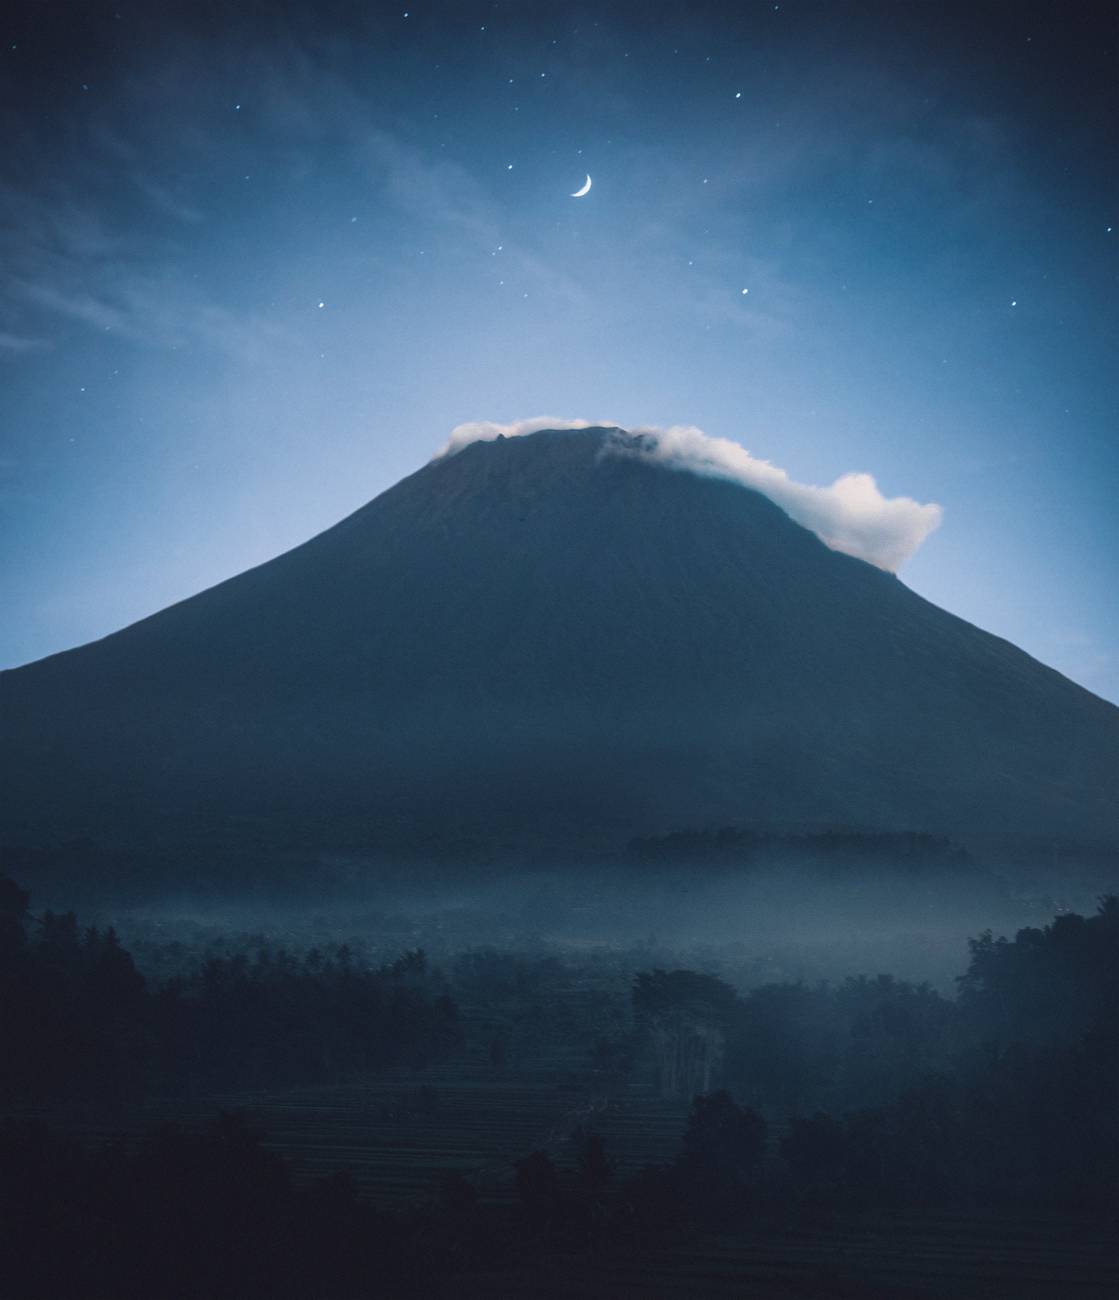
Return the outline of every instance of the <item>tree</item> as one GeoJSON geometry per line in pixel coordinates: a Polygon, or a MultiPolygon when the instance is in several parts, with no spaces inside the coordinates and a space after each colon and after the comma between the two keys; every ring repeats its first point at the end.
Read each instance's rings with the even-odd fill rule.
{"type": "Polygon", "coordinates": [[[842,1173],[845,1151],[844,1129],[841,1123],[825,1113],[819,1112],[810,1118],[796,1117],[791,1119],[788,1131],[780,1145],[781,1154],[800,1181],[817,1182],[826,1178],[836,1178],[842,1173]]]}
{"type": "Polygon", "coordinates": [[[26,944],[25,926],[30,898],[29,894],[8,877],[0,877],[0,962],[7,962],[23,950],[26,944]]]}
{"type": "Polygon", "coordinates": [[[632,991],[633,1007],[638,1024],[652,1046],[656,1058],[661,1092],[665,1097],[694,1095],[708,1092],[722,1064],[728,1027],[739,1004],[733,988],[718,978],[686,970],[668,972],[657,969],[649,973],[638,973],[632,991]]]}
{"type": "Polygon", "coordinates": [[[538,1150],[516,1163],[516,1187],[518,1198],[526,1224],[533,1231],[545,1230],[555,1215],[559,1205],[560,1195],[559,1175],[554,1163],[546,1153],[538,1150]]]}
{"type": "Polygon", "coordinates": [[[576,1134],[576,1164],[580,1181],[583,1187],[592,1192],[598,1192],[608,1184],[613,1176],[613,1166],[606,1157],[604,1140],[600,1134],[579,1130],[576,1134]]]}
{"type": "Polygon", "coordinates": [[[1018,931],[1013,942],[986,933],[968,942],[971,956],[967,972],[959,978],[961,1010],[978,1039],[999,1042],[1061,1043],[1072,1046],[1092,1031],[1106,1031],[1115,1025],[1115,1008],[1119,1003],[1119,900],[1113,894],[1102,897],[1095,917],[1064,913],[1042,929],[1030,927],[1018,931]]]}
{"type": "Polygon", "coordinates": [[[684,1140],[685,1154],[700,1161],[709,1168],[721,1170],[742,1179],[757,1165],[764,1153],[768,1127],[766,1121],[754,1110],[737,1105],[728,1091],[721,1090],[694,1098],[684,1140]]]}

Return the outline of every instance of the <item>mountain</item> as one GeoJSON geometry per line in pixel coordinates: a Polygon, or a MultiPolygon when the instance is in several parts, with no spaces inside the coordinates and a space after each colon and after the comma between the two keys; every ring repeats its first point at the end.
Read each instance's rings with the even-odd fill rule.
{"type": "Polygon", "coordinates": [[[1007,643],[929,604],[891,574],[827,547],[764,496],[734,483],[662,466],[632,454],[634,436],[601,427],[474,443],[430,463],[307,544],[100,641],[0,675],[4,844],[31,853],[80,837],[124,849],[219,858],[278,849],[436,854],[587,850],[671,831],[736,825],[795,831],[837,827],[961,834],[1030,834],[1119,843],[1119,711],[1007,643]]]}

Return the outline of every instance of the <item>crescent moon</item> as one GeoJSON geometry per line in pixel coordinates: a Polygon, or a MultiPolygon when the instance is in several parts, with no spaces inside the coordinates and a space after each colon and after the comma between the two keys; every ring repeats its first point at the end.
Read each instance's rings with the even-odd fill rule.
{"type": "Polygon", "coordinates": [[[592,181],[590,176],[588,173],[584,184],[581,188],[571,194],[570,197],[576,198],[585,196],[590,190],[592,185],[592,181]]]}

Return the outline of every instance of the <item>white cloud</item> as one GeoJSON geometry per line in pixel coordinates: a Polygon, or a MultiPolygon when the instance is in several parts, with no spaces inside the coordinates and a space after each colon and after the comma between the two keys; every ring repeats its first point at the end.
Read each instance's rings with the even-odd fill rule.
{"type": "MultiPolygon", "coordinates": [[[[665,428],[641,427],[626,431],[641,438],[620,439],[611,447],[614,454],[642,457],[667,467],[729,480],[763,493],[797,522],[813,531],[826,545],[894,573],[942,521],[943,510],[938,504],[922,504],[908,497],[885,498],[871,474],[848,472],[826,487],[797,483],[782,469],[756,457],[731,439],[712,437],[692,425],[665,428]]],[[[527,435],[546,429],[617,428],[613,422],[536,418],[504,424],[482,421],[457,425],[439,454],[453,454],[472,442],[527,435]]]]}
{"type": "Polygon", "coordinates": [[[439,451],[439,456],[456,453],[471,443],[479,441],[493,441],[500,437],[510,437],[523,436],[550,429],[560,430],[596,427],[618,427],[611,424],[603,425],[585,420],[567,420],[541,416],[505,424],[488,421],[479,421],[463,423],[454,428],[448,440],[439,451]]]}

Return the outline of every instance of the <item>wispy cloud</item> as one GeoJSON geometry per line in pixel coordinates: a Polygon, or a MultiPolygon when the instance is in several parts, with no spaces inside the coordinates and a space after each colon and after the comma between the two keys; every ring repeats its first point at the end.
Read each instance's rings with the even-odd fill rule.
{"type": "Polygon", "coordinates": [[[169,216],[186,225],[198,225],[205,221],[205,215],[201,209],[181,192],[181,186],[172,186],[164,184],[150,177],[138,173],[133,175],[133,182],[155,210],[169,216]]]}
{"type": "Polygon", "coordinates": [[[0,356],[12,357],[49,349],[51,345],[47,339],[23,336],[0,330],[0,356]]]}
{"type": "MultiPolygon", "coordinates": [[[[53,345],[62,322],[73,322],[98,332],[115,334],[145,348],[196,346],[252,362],[278,337],[276,324],[251,311],[236,310],[179,268],[181,249],[176,242],[184,225],[197,226],[203,215],[179,183],[172,184],[141,169],[142,152],[92,112],[81,141],[73,141],[66,167],[50,171],[29,166],[26,177],[16,177],[11,165],[0,178],[0,312],[8,328],[0,353],[53,345]],[[135,195],[120,182],[122,162],[149,209],[174,218],[174,225],[138,217],[135,195]]],[[[106,114],[124,114],[127,103],[101,110],[106,114]]],[[[139,123],[136,131],[155,131],[159,124],[139,123]]]]}
{"type": "Polygon", "coordinates": [[[464,245],[486,255],[501,247],[503,269],[534,292],[577,306],[587,302],[587,292],[562,270],[509,234],[508,221],[496,199],[465,167],[413,145],[403,138],[369,124],[359,129],[354,146],[359,157],[365,158],[370,177],[385,185],[390,202],[412,220],[454,233],[464,245]]]}

